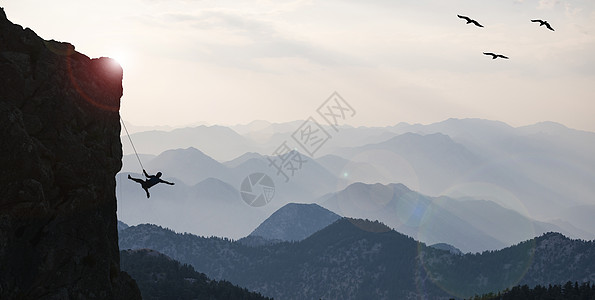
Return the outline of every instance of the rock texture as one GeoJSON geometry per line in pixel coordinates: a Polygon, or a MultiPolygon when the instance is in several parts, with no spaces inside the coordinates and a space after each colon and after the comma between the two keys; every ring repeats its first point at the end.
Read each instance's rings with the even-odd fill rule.
{"type": "Polygon", "coordinates": [[[109,58],[91,59],[75,50],[71,44],[44,40],[33,32],[9,21],[0,7],[0,267],[0,299],[141,299],[135,282],[125,273],[120,271],[116,216],[115,175],[121,167],[121,152],[119,113],[123,73],[121,67],[109,58]]]}

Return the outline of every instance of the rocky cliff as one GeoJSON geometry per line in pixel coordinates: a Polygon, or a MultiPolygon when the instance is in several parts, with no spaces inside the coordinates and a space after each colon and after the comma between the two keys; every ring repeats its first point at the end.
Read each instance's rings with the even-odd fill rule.
{"type": "Polygon", "coordinates": [[[109,58],[92,59],[76,51],[71,44],[44,40],[33,32],[9,21],[4,10],[0,10],[0,299],[141,299],[135,282],[125,273],[120,271],[116,216],[115,175],[121,167],[121,152],[119,113],[123,72],[120,66],[109,58]]]}

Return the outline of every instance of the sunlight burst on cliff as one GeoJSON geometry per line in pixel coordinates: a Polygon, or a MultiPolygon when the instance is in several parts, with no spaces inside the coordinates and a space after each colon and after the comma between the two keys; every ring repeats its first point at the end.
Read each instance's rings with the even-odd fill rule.
{"type": "Polygon", "coordinates": [[[129,67],[130,61],[128,58],[128,54],[122,51],[113,51],[108,57],[112,58],[113,59],[121,66],[123,70],[127,70],[129,67]]]}

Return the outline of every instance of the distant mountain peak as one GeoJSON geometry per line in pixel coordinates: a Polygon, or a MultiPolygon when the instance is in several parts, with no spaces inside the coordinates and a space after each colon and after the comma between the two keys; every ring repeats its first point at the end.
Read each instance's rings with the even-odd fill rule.
{"type": "Polygon", "coordinates": [[[258,159],[263,160],[264,156],[256,152],[247,152],[231,160],[227,161],[223,163],[225,165],[233,168],[253,159],[258,159]]]}
{"type": "Polygon", "coordinates": [[[158,257],[162,257],[165,258],[170,261],[174,260],[170,257],[158,251],[152,249],[146,248],[141,248],[139,249],[133,249],[121,250],[131,254],[136,253],[146,256],[158,257]]]}
{"type": "Polygon", "coordinates": [[[455,145],[461,148],[461,145],[452,140],[450,136],[439,132],[431,133],[426,133],[407,132],[402,134],[395,136],[390,139],[383,142],[377,144],[367,145],[364,147],[385,146],[393,147],[396,146],[411,146],[415,145],[419,146],[423,145],[427,147],[428,146],[449,145],[455,145]]]}
{"type": "Polygon", "coordinates": [[[259,236],[269,240],[294,241],[300,241],[337,220],[340,216],[316,204],[311,204],[289,203],[275,212],[255,229],[249,236],[259,236]]]}
{"type": "Polygon", "coordinates": [[[267,127],[272,125],[273,123],[270,122],[265,120],[254,120],[246,124],[238,124],[234,126],[242,126],[250,129],[251,130],[261,130],[267,127]]]}
{"type": "Polygon", "coordinates": [[[548,232],[535,239],[539,243],[547,242],[545,243],[560,243],[571,239],[562,234],[557,232],[548,232]]]}
{"type": "Polygon", "coordinates": [[[542,121],[544,122],[540,122],[533,124],[536,126],[542,126],[551,128],[555,128],[568,129],[568,127],[560,123],[552,121],[542,121]]]}
{"type": "Polygon", "coordinates": [[[167,150],[158,155],[153,161],[158,161],[165,158],[172,158],[183,159],[195,162],[199,160],[213,162],[211,163],[220,164],[217,161],[202,151],[196,148],[192,147],[188,147],[186,148],[182,148],[167,150]]]}
{"type": "Polygon", "coordinates": [[[534,124],[520,127],[518,128],[523,132],[533,134],[539,133],[543,133],[557,135],[562,135],[570,133],[568,132],[581,131],[579,130],[575,130],[568,127],[560,123],[555,122],[551,121],[545,121],[539,122],[534,124]]]}
{"type": "Polygon", "coordinates": [[[224,194],[224,191],[236,195],[238,192],[233,186],[228,183],[217,178],[209,177],[194,185],[195,188],[208,190],[212,191],[216,194],[224,194]]]}
{"type": "Polygon", "coordinates": [[[435,123],[436,124],[472,124],[470,123],[477,124],[486,124],[495,125],[503,127],[511,128],[511,126],[504,122],[500,121],[486,119],[476,118],[449,118],[441,122],[435,123]]]}
{"type": "Polygon", "coordinates": [[[361,229],[366,231],[369,232],[373,232],[377,233],[382,232],[387,232],[392,230],[392,229],[383,223],[379,221],[373,221],[366,219],[348,218],[344,218],[343,222],[347,222],[347,221],[361,229]]]}
{"type": "Polygon", "coordinates": [[[381,197],[385,201],[389,201],[395,197],[412,191],[406,186],[400,183],[391,183],[387,185],[380,183],[374,183],[372,184],[368,183],[356,182],[351,184],[341,191],[337,193],[341,199],[350,199],[360,201],[366,201],[371,197],[381,197]]]}
{"type": "Polygon", "coordinates": [[[444,250],[449,252],[453,254],[459,255],[463,255],[464,254],[462,251],[455,247],[449,244],[445,243],[439,243],[428,246],[435,249],[444,250]]]}
{"type": "Polygon", "coordinates": [[[158,157],[168,156],[175,155],[184,155],[188,156],[191,155],[197,157],[207,157],[211,159],[213,159],[211,157],[206,154],[202,151],[194,147],[188,147],[186,148],[182,148],[170,149],[165,151],[158,155],[158,157]]]}
{"type": "Polygon", "coordinates": [[[217,178],[210,177],[203,180],[197,184],[198,186],[203,185],[219,185],[227,187],[233,188],[231,185],[217,178]]]}

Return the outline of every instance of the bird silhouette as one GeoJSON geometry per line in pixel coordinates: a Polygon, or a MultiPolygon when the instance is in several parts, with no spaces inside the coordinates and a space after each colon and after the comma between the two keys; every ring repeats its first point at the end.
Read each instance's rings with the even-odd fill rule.
{"type": "Polygon", "coordinates": [[[479,27],[485,27],[476,21],[466,16],[458,15],[457,15],[458,17],[467,21],[466,24],[472,23],[473,24],[479,27]]]}
{"type": "Polygon", "coordinates": [[[549,30],[554,31],[554,30],[548,22],[544,20],[534,19],[535,20],[531,20],[531,22],[539,22],[541,27],[542,26],[545,25],[549,30]]]}
{"type": "Polygon", "coordinates": [[[500,58],[509,59],[508,57],[500,54],[498,54],[487,52],[482,53],[485,55],[489,55],[492,56],[492,59],[500,58]]]}

